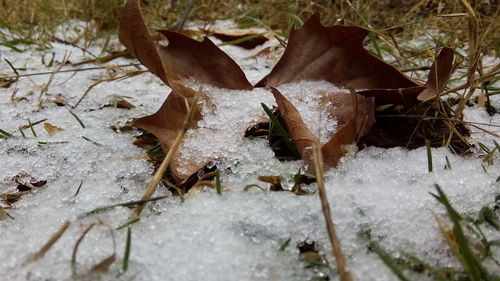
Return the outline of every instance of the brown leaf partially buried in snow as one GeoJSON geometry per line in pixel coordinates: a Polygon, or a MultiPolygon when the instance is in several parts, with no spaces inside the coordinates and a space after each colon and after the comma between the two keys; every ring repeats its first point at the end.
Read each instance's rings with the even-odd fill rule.
{"type": "Polygon", "coordinates": [[[224,43],[232,43],[231,45],[237,46],[241,47],[245,49],[252,49],[265,43],[273,36],[272,33],[263,28],[248,28],[246,29],[203,29],[204,32],[220,40],[224,43]]]}
{"type": "Polygon", "coordinates": [[[374,102],[372,98],[367,98],[355,93],[348,94],[342,93],[344,94],[335,94],[331,96],[331,102],[337,107],[333,114],[337,121],[337,130],[330,140],[321,147],[325,168],[335,167],[340,159],[346,152],[346,146],[358,141],[360,137],[368,133],[374,124],[375,123],[374,102]]]}
{"type": "Polygon", "coordinates": [[[315,136],[310,130],[303,120],[299,112],[296,108],[287,98],[282,95],[280,91],[275,88],[271,88],[272,93],[277,103],[279,110],[281,116],[289,134],[293,141],[297,149],[300,154],[302,159],[307,159],[310,155],[307,148],[312,146],[314,143],[319,141],[319,138],[315,136]]]}
{"type": "MultiPolygon", "coordinates": [[[[357,141],[369,132],[375,122],[374,105],[393,104],[401,104],[408,106],[434,97],[443,90],[448,81],[452,67],[453,57],[453,50],[444,47],[432,65],[427,84],[422,85],[406,76],[392,66],[375,57],[363,48],[362,42],[369,32],[363,28],[352,26],[338,26],[326,27],[322,25],[318,13],[307,21],[301,29],[292,31],[287,47],[283,56],[268,76],[261,80],[256,86],[275,87],[287,83],[308,80],[325,80],[339,87],[344,87],[357,90],[359,94],[332,93],[328,97],[335,107],[331,114],[338,121],[337,130],[328,142],[323,144],[322,149],[326,168],[335,166],[346,151],[345,146],[357,141]]],[[[277,101],[280,113],[295,144],[303,159],[307,162],[310,157],[307,147],[318,141],[317,137],[313,135],[302,120],[300,114],[291,102],[273,88],[273,93],[277,101]]]]}
{"type": "MultiPolygon", "coordinates": [[[[165,151],[167,151],[181,128],[187,113],[185,98],[189,100],[194,96],[194,90],[187,86],[188,81],[192,80],[198,83],[204,83],[220,88],[248,90],[253,88],[246,78],[242,70],[234,61],[207,38],[200,42],[174,32],[163,30],[158,31],[169,41],[166,47],[156,45],[151,37],[143,20],[138,0],[128,0],[122,12],[119,39],[138,60],[165,83],[171,87],[172,91],[158,111],[152,115],[138,119],[134,122],[134,126],[147,130],[157,137],[165,151]]],[[[198,113],[195,117],[195,121],[201,120],[202,116],[198,113]]],[[[192,127],[196,127],[196,122],[193,122],[192,127]]]]}
{"type": "MultiPolygon", "coordinates": [[[[334,105],[334,110],[328,113],[337,121],[337,129],[328,142],[321,144],[326,168],[335,167],[340,159],[346,152],[345,146],[357,141],[358,139],[369,131],[375,122],[374,107],[373,99],[364,97],[358,94],[340,93],[330,93],[322,101],[323,103],[330,102],[334,105]]],[[[271,88],[278,105],[279,111],[288,131],[302,158],[306,163],[310,163],[311,159],[311,153],[310,148],[315,143],[319,143],[319,138],[312,133],[302,119],[300,114],[293,104],[276,89],[271,88]]],[[[310,169],[313,166],[309,165],[310,169]]]]}

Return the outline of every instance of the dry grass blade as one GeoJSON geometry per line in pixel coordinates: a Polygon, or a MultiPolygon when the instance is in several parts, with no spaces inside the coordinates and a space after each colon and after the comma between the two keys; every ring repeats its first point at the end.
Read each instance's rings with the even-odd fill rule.
{"type": "Polygon", "coordinates": [[[332,218],[328,200],[325,187],[323,173],[323,165],[322,154],[320,145],[316,143],[313,147],[313,156],[314,160],[315,172],[318,188],[319,194],[321,201],[322,208],[328,232],[334,255],[336,260],[338,272],[339,272],[341,281],[352,281],[352,277],[348,271],[347,272],[345,258],[342,252],[341,246],[336,233],[332,218]]]}
{"type": "Polygon", "coordinates": [[[35,261],[43,257],[48,251],[61,237],[69,227],[72,224],[68,221],[66,221],[58,230],[58,231],[54,233],[51,237],[41,249],[29,257],[24,263],[24,265],[35,261]]]}
{"type": "Polygon", "coordinates": [[[463,110],[467,101],[471,98],[473,94],[476,89],[476,83],[475,74],[478,68],[479,63],[481,54],[480,38],[479,34],[480,22],[478,16],[473,8],[467,0],[461,0],[461,3],[465,6],[466,10],[469,15],[468,20],[468,28],[469,36],[468,40],[469,48],[468,62],[467,77],[467,85],[469,89],[465,97],[461,99],[459,103],[455,112],[457,116],[461,118],[463,115],[463,110]]]}
{"type": "Polygon", "coordinates": [[[136,71],[132,71],[120,76],[113,77],[102,79],[93,83],[92,85],[88,87],[84,94],[82,96],[72,108],[76,108],[94,87],[102,83],[107,82],[115,81],[117,80],[124,79],[139,75],[146,72],[150,72],[147,70],[140,70],[136,71]]]}
{"type": "Polygon", "coordinates": [[[48,81],[42,88],[40,92],[40,94],[38,98],[38,107],[41,108],[43,104],[43,97],[48,90],[55,76],[66,64],[69,58],[70,54],[66,53],[65,54],[60,65],[51,73],[48,81]]]}
{"type": "Polygon", "coordinates": [[[94,265],[90,271],[91,273],[106,272],[113,263],[115,262],[116,258],[115,254],[112,255],[104,259],[100,262],[98,264],[94,265]]]}
{"type": "Polygon", "coordinates": [[[78,276],[77,272],[76,263],[76,257],[79,246],[83,240],[84,238],[93,227],[96,226],[96,223],[92,223],[86,228],[75,244],[72,254],[71,263],[72,276],[73,280],[76,280],[78,276]]]}
{"type": "MultiPolygon", "coordinates": [[[[110,69],[120,69],[118,68],[133,66],[137,68],[139,67],[139,64],[133,63],[129,63],[131,64],[112,65],[106,66],[101,66],[85,68],[70,69],[62,70],[59,71],[55,74],[73,72],[89,71],[93,70],[110,69]]],[[[36,76],[47,75],[51,75],[55,72],[53,71],[49,71],[51,72],[40,72],[21,74],[13,76],[3,76],[0,78],[5,79],[11,79],[18,78],[36,76]]]]}
{"type": "MultiPolygon", "coordinates": [[[[202,91],[201,87],[197,93],[195,97],[189,105],[186,99],[186,106],[188,107],[188,111],[182,127],[173,143],[168,152],[165,158],[153,177],[141,199],[142,200],[146,200],[150,199],[156,190],[158,185],[162,179],[165,172],[169,166],[175,154],[183,139],[185,134],[189,128],[197,110],[197,103],[202,91]]],[[[145,204],[139,204],[135,209],[133,213],[130,218],[132,219],[136,219],[139,217],[145,206],[145,204]]]]}

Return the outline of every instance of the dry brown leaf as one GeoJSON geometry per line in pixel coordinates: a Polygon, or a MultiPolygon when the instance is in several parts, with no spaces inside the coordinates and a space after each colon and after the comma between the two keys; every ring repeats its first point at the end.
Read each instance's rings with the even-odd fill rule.
{"type": "Polygon", "coordinates": [[[406,76],[395,68],[372,55],[364,49],[362,43],[369,31],[360,27],[339,25],[328,27],[322,25],[318,14],[311,17],[300,29],[291,32],[288,45],[283,56],[268,76],[261,80],[256,86],[270,86],[275,87],[282,84],[303,80],[326,80],[340,87],[345,87],[357,89],[359,94],[369,97],[374,97],[376,105],[391,104],[413,104],[419,101],[431,98],[443,90],[449,78],[453,60],[453,51],[447,47],[442,49],[431,69],[427,83],[423,85],[406,76]]]}
{"type": "Polygon", "coordinates": [[[451,74],[454,56],[453,50],[445,47],[440,52],[432,66],[428,76],[428,80],[425,86],[426,88],[417,96],[418,100],[422,101],[434,98],[435,97],[444,90],[449,80],[451,74]]]}
{"type": "Polygon", "coordinates": [[[302,119],[300,114],[294,105],[275,88],[270,88],[276,101],[279,109],[280,114],[284,122],[288,132],[301,156],[302,159],[309,159],[310,155],[310,151],[307,148],[312,146],[314,143],[319,141],[317,137],[312,133],[302,119]]]}
{"type": "Polygon", "coordinates": [[[138,60],[152,72],[158,76],[162,81],[168,85],[168,81],[163,68],[157,48],[144,23],[139,6],[139,0],[128,0],[123,9],[121,14],[119,30],[119,40],[138,60]]]}
{"type": "MultiPolygon", "coordinates": [[[[340,159],[346,152],[345,146],[355,142],[369,131],[375,122],[373,99],[364,97],[354,93],[350,94],[346,93],[330,93],[322,102],[330,102],[335,105],[335,109],[329,114],[337,120],[337,130],[327,143],[322,144],[322,150],[324,157],[325,168],[335,167],[340,159]],[[356,104],[352,103],[356,98],[356,104]]],[[[310,147],[315,143],[319,143],[318,137],[313,135],[302,119],[299,112],[292,103],[288,100],[275,88],[271,88],[274,96],[277,102],[280,113],[288,131],[303,160],[308,164],[311,160],[311,152],[310,147]]],[[[312,165],[307,166],[312,167],[312,165]]]]}
{"type": "Polygon", "coordinates": [[[166,74],[170,83],[174,79],[180,82],[188,79],[192,79],[200,83],[206,83],[221,88],[245,90],[252,90],[252,86],[239,66],[226,54],[221,50],[211,41],[206,36],[202,42],[197,41],[175,32],[164,30],[158,31],[165,36],[169,42],[168,46],[159,48],[159,54],[166,74]]]}
{"type": "Polygon", "coordinates": [[[239,89],[252,89],[242,70],[232,59],[207,38],[200,42],[175,32],[164,30],[158,30],[168,41],[168,45],[164,47],[155,44],[148,31],[143,20],[138,0],[128,0],[122,12],[120,23],[119,38],[129,51],[137,57],[139,61],[155,74],[174,90],[181,94],[183,93],[173,85],[174,80],[181,84],[185,80],[192,79],[198,82],[212,85],[220,88],[239,89]]]}
{"type": "Polygon", "coordinates": [[[332,113],[337,121],[337,130],[330,140],[321,147],[324,163],[326,169],[336,166],[341,157],[347,152],[345,148],[346,146],[358,141],[359,139],[370,131],[375,122],[374,102],[372,98],[367,98],[360,95],[352,93],[353,94],[335,94],[331,96],[331,102],[336,105],[336,110],[332,113]],[[352,103],[356,100],[356,104],[352,103]]]}
{"type": "Polygon", "coordinates": [[[287,83],[303,80],[326,80],[338,86],[343,86],[358,89],[384,89],[405,88],[417,86],[416,82],[406,76],[393,67],[373,56],[363,48],[362,43],[369,31],[355,26],[339,26],[325,27],[320,22],[319,14],[315,14],[298,30],[293,30],[290,35],[287,47],[282,57],[270,74],[260,81],[256,86],[270,86],[274,87],[287,83]]]}
{"type": "Polygon", "coordinates": [[[51,136],[57,133],[57,132],[64,131],[64,129],[58,127],[51,124],[47,122],[44,123],[44,128],[50,136],[51,136]]]}
{"type": "MultiPolygon", "coordinates": [[[[194,96],[194,91],[185,84],[190,80],[200,83],[204,83],[221,88],[249,90],[253,88],[246,78],[243,72],[234,61],[214,44],[206,38],[201,43],[178,33],[164,30],[158,31],[168,39],[168,45],[164,47],[155,45],[143,21],[138,0],[128,0],[123,10],[120,25],[120,40],[127,48],[133,54],[138,58],[140,62],[153,72],[165,83],[171,87],[172,91],[162,106],[155,114],[135,120],[134,126],[147,130],[155,135],[160,141],[164,150],[168,150],[181,127],[187,111],[185,98],[190,99],[194,96]]],[[[199,112],[194,120],[197,121],[201,119],[199,112]]],[[[196,126],[194,121],[192,128],[196,126]]]]}

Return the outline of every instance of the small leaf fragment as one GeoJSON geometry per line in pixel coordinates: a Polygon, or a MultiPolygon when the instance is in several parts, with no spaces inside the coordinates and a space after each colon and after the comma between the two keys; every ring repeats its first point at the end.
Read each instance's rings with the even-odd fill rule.
{"type": "Polygon", "coordinates": [[[65,130],[63,129],[53,125],[47,122],[44,123],[44,128],[50,136],[52,136],[57,133],[65,130]]]}

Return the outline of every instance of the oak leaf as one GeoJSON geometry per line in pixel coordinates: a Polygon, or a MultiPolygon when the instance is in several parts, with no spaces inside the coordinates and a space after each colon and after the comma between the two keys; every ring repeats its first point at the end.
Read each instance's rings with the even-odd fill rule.
{"type": "MultiPolygon", "coordinates": [[[[307,127],[295,105],[291,102],[274,87],[288,83],[304,81],[325,80],[340,88],[352,89],[351,94],[342,91],[329,93],[322,99],[322,103],[331,102],[336,107],[327,113],[337,120],[337,131],[322,146],[326,167],[334,167],[345,152],[345,146],[351,144],[367,133],[375,122],[374,105],[390,103],[401,104],[410,104],[435,97],[443,90],[449,77],[454,53],[445,47],[434,63],[427,84],[422,84],[406,76],[393,67],[372,55],[363,48],[363,41],[369,32],[361,27],[349,26],[339,26],[325,27],[320,22],[319,15],[314,15],[298,30],[292,31],[284,54],[270,74],[263,78],[256,86],[271,88],[285,124],[302,157],[306,162],[310,159],[308,148],[319,139],[307,127]]],[[[123,10],[120,25],[120,40],[138,60],[173,90],[156,113],[136,120],[133,125],[151,132],[158,138],[164,150],[168,150],[181,127],[187,113],[186,102],[193,98],[196,92],[190,85],[206,84],[219,88],[238,90],[252,90],[253,88],[238,65],[206,37],[200,42],[175,32],[164,30],[158,30],[168,42],[167,46],[158,45],[149,34],[142,17],[138,0],[128,0],[123,10]]],[[[170,167],[175,179],[180,183],[208,163],[198,163],[192,159],[181,159],[178,152],[170,167]]],[[[196,128],[196,123],[204,117],[198,112],[190,128],[196,128]]],[[[209,99],[202,94],[202,98],[209,99]]]]}

